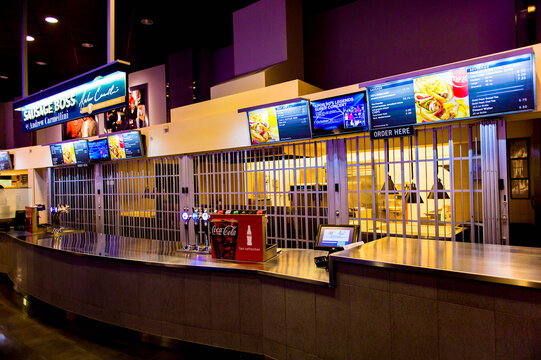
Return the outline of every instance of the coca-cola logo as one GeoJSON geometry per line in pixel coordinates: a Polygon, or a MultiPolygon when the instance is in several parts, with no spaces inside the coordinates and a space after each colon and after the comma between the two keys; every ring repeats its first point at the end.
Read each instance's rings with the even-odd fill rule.
{"type": "Polygon", "coordinates": [[[237,233],[237,226],[235,225],[217,226],[213,225],[211,229],[211,234],[213,235],[226,236],[235,236],[237,233]]]}

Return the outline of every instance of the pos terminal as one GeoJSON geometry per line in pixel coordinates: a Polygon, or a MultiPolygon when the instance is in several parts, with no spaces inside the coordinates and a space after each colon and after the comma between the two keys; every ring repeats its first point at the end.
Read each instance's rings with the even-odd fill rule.
{"type": "Polygon", "coordinates": [[[324,256],[315,257],[314,261],[317,267],[328,269],[328,256],[334,252],[344,250],[344,247],[358,241],[358,232],[359,230],[358,225],[338,225],[320,224],[318,230],[316,241],[314,248],[316,250],[321,250],[328,251],[328,254],[324,256]]]}

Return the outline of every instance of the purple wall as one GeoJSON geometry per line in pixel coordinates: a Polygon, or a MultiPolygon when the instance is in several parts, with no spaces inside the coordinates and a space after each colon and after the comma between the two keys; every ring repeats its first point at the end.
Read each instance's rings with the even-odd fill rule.
{"type": "Polygon", "coordinates": [[[514,1],[502,0],[459,0],[446,3],[412,0],[408,1],[392,0],[364,1],[360,0],[314,16],[305,20],[305,79],[308,83],[328,89],[425,68],[515,48],[514,1]]]}
{"type": "Polygon", "coordinates": [[[260,0],[260,1],[233,13],[234,63],[234,71],[236,76],[259,70],[286,60],[288,59],[287,48],[286,7],[286,0],[260,0]]]}
{"type": "Polygon", "coordinates": [[[186,50],[170,55],[168,58],[168,70],[169,92],[170,97],[169,100],[169,105],[171,109],[193,103],[193,55],[192,50],[186,50]]]}
{"type": "Polygon", "coordinates": [[[235,76],[234,71],[234,55],[233,46],[229,46],[221,49],[216,50],[214,53],[214,84],[218,84],[226,81],[231,79],[235,76]]]}

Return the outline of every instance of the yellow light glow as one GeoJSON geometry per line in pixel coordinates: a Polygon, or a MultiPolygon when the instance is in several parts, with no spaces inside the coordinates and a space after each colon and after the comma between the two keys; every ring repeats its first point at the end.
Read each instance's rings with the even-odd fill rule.
{"type": "Polygon", "coordinates": [[[536,11],[536,6],[531,5],[533,6],[527,6],[529,7],[527,9],[528,13],[532,13],[536,11]]]}

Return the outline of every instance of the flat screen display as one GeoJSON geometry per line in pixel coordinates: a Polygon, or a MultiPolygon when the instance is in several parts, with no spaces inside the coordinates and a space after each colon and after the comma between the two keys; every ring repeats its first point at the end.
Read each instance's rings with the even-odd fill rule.
{"type": "Polygon", "coordinates": [[[534,57],[533,53],[510,57],[402,80],[368,87],[368,98],[372,129],[450,120],[526,111],[535,109],[535,84],[534,57]]]}
{"type": "Polygon", "coordinates": [[[311,113],[312,117],[312,135],[315,137],[319,136],[334,135],[347,132],[359,132],[368,131],[366,92],[359,92],[359,93],[319,100],[310,102],[311,113]]]}
{"type": "Polygon", "coordinates": [[[72,165],[85,163],[89,162],[88,140],[79,140],[63,143],[50,145],[50,149],[52,160],[53,166],[64,165],[72,165]]]}
{"type": "Polygon", "coordinates": [[[10,155],[8,151],[0,151],[0,171],[8,170],[12,170],[13,167],[10,155]]]}
{"type": "Polygon", "coordinates": [[[367,88],[368,94],[370,114],[370,125],[372,129],[412,124],[416,123],[414,92],[413,83],[412,79],[397,81],[378,85],[367,88]]]}
{"type": "Polygon", "coordinates": [[[116,160],[137,158],[143,156],[143,151],[141,137],[140,133],[137,131],[131,131],[129,132],[121,133],[113,135],[109,135],[107,138],[109,151],[111,160],[116,160]]]}
{"type": "Polygon", "coordinates": [[[266,144],[292,140],[311,139],[311,133],[309,103],[306,99],[296,102],[284,104],[258,109],[248,111],[247,114],[249,122],[251,139],[251,144],[266,144]]]}
{"type": "Polygon", "coordinates": [[[318,231],[316,242],[315,249],[331,250],[333,249],[342,248],[347,245],[357,241],[358,231],[358,226],[354,225],[320,225],[318,231]]]}
{"type": "Polygon", "coordinates": [[[89,159],[93,162],[110,160],[109,151],[106,137],[105,139],[100,139],[88,142],[89,154],[89,159]]]}

